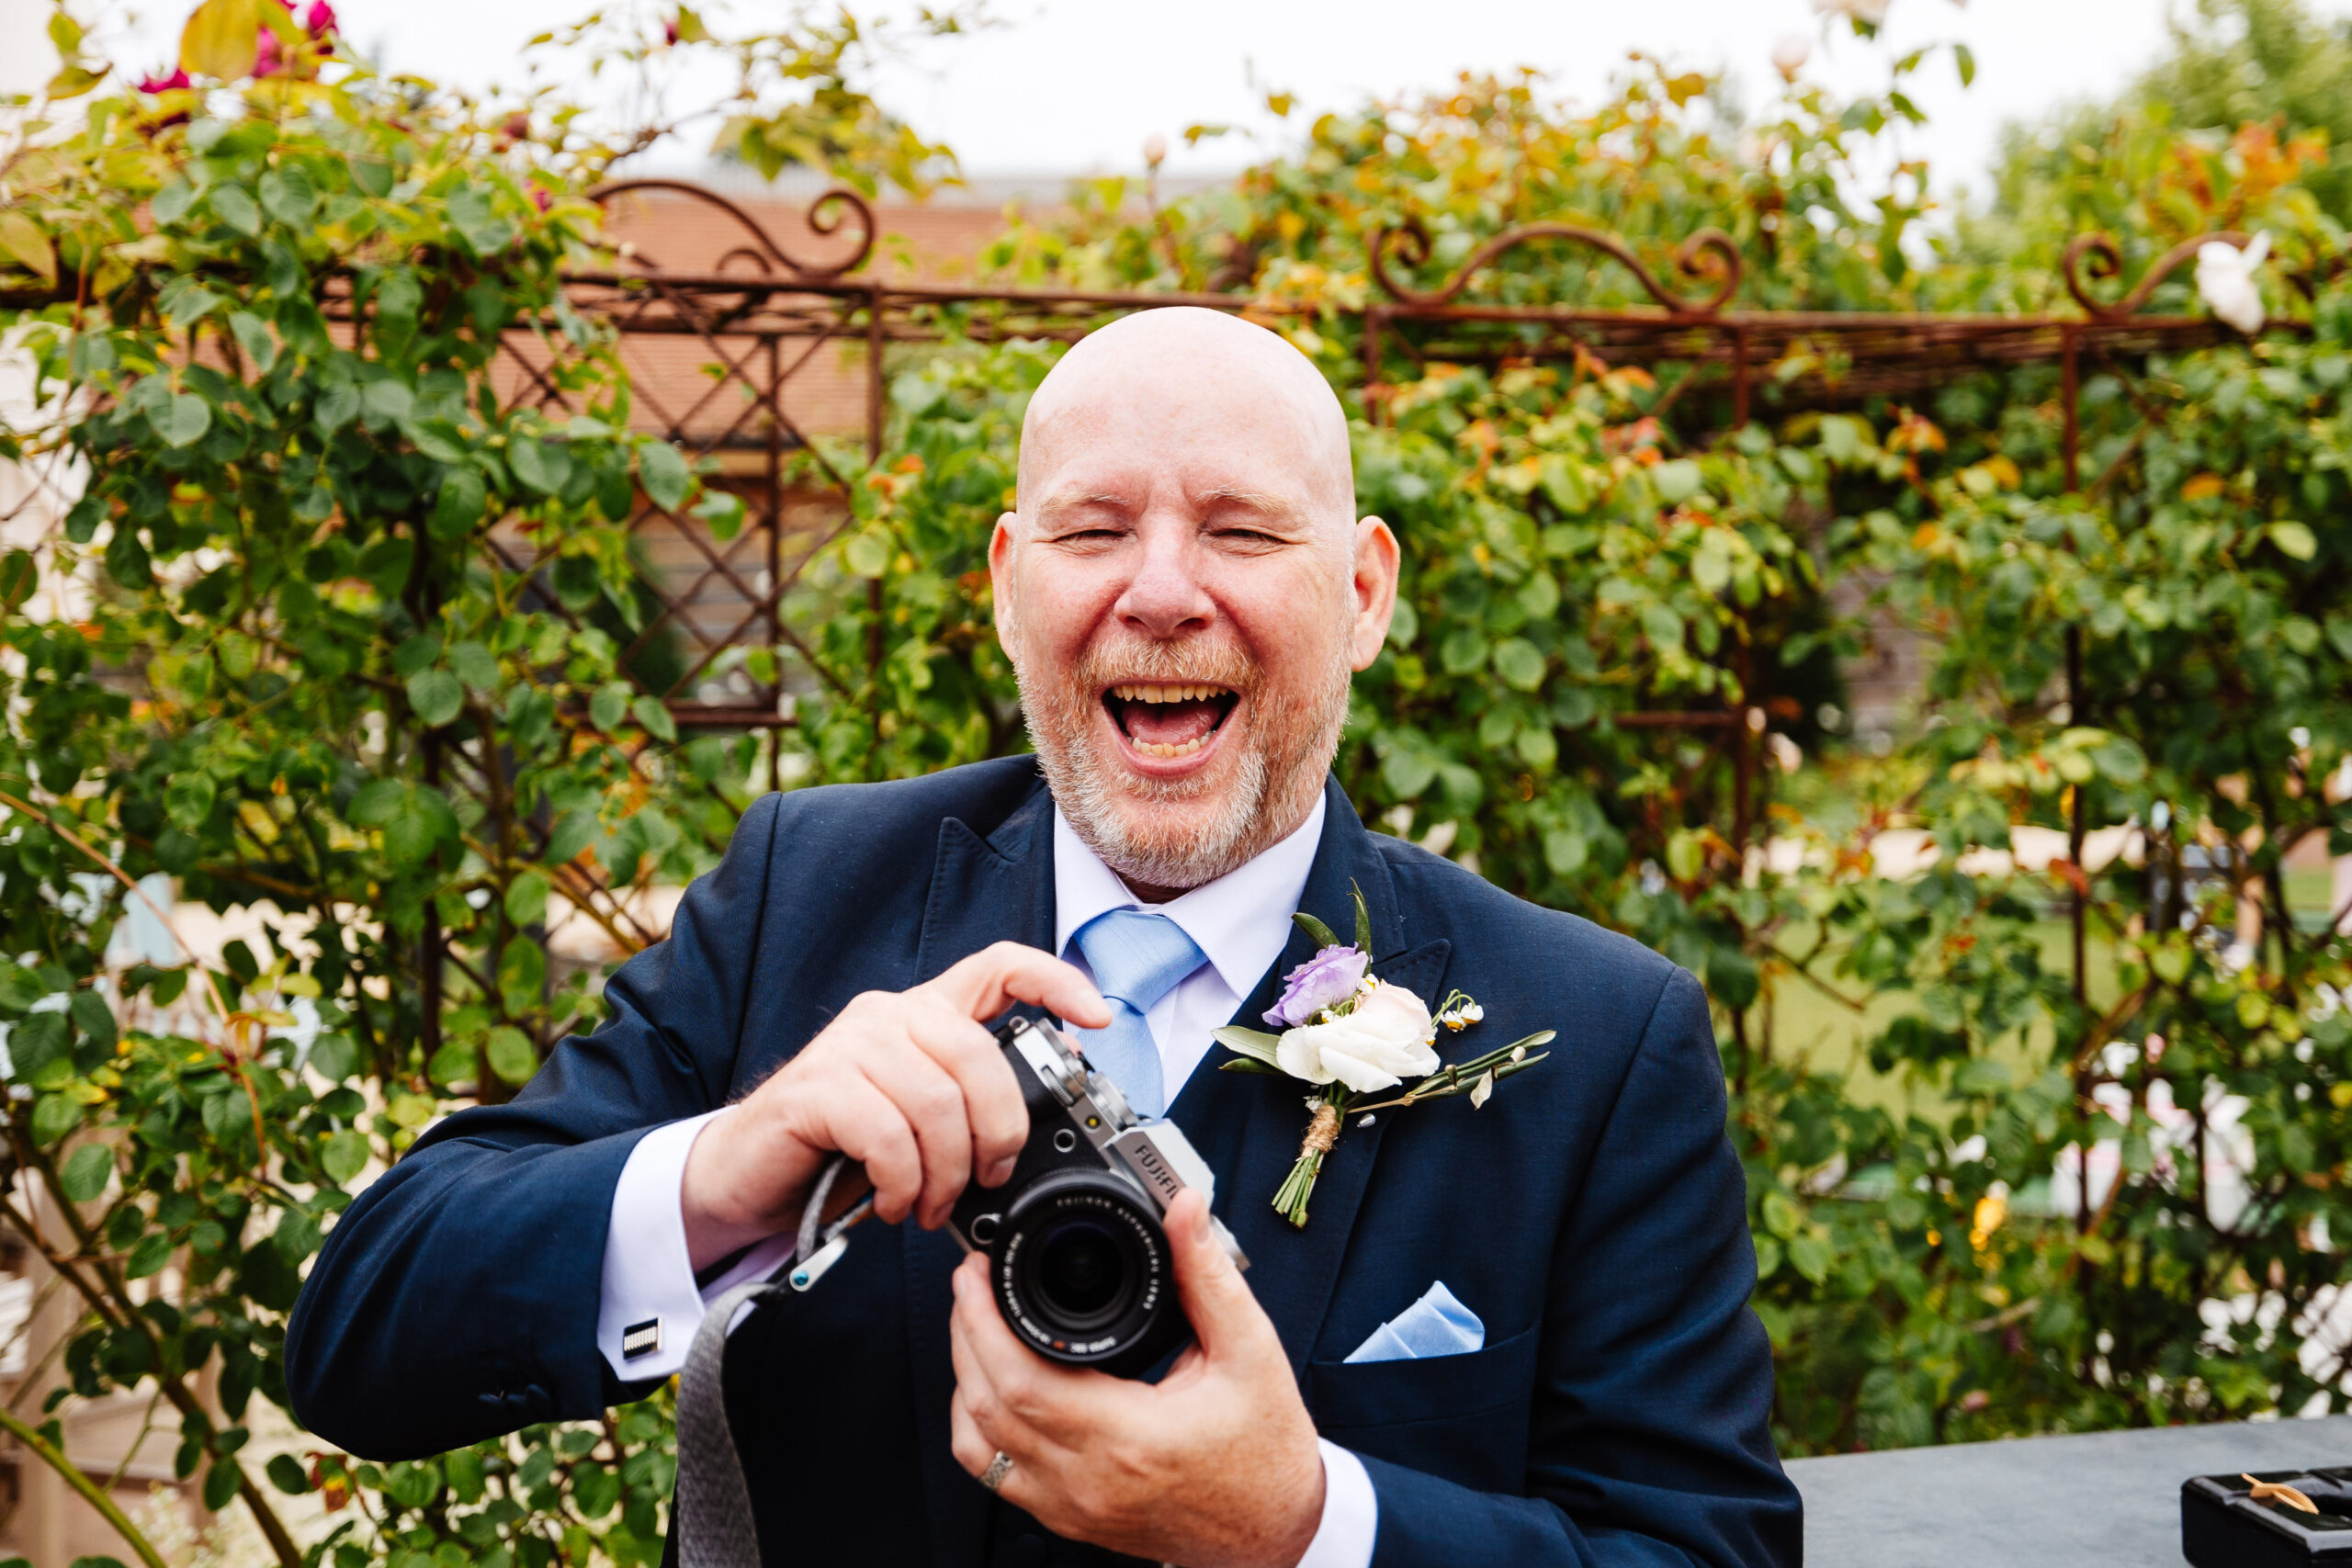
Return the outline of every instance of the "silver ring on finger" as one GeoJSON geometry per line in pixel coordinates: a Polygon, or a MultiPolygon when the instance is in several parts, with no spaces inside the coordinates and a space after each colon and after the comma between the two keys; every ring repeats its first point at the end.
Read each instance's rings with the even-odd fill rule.
{"type": "Polygon", "coordinates": [[[979,1483],[991,1493],[999,1492],[1006,1477],[1014,1466],[1014,1460],[1001,1450],[997,1450],[988,1466],[978,1478],[979,1483]]]}

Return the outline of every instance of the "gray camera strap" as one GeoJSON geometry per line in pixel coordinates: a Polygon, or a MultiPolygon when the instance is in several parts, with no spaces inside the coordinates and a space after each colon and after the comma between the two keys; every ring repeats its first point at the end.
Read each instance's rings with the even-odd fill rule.
{"type": "Polygon", "coordinates": [[[731,1288],[708,1307],[692,1342],[680,1382],[677,1419],[677,1472],[671,1523],[679,1568],[760,1568],[760,1548],[748,1485],[726,1410],[723,1369],[728,1335],[740,1310],[766,1300],[788,1298],[812,1288],[846,1248],[845,1231],[872,1212],[870,1194],[828,1226],[820,1220],[835,1183],[849,1161],[838,1154],[826,1164],[807,1203],[793,1259],[777,1276],[731,1288]]]}

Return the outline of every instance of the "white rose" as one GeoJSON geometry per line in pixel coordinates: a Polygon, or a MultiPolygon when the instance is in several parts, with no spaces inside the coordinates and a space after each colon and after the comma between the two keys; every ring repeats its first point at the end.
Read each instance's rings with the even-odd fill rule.
{"type": "Polygon", "coordinates": [[[2266,318],[2256,274],[2268,251],[2269,235],[2260,232],[2243,251],[2225,241],[2211,241],[2199,247],[2195,278],[2197,290],[2217,318],[2249,336],[2260,331],[2266,318]]]}
{"type": "Polygon", "coordinates": [[[1845,17],[1874,26],[1883,25],[1891,0],[1815,0],[1814,10],[1820,15],[1845,17]]]}
{"type": "Polygon", "coordinates": [[[1330,1022],[1293,1027],[1282,1035],[1276,1051],[1280,1066],[1288,1074],[1321,1085],[1337,1079],[1357,1093],[1396,1086],[1407,1076],[1423,1077],[1438,1069],[1440,1059],[1430,1044],[1434,1028],[1427,1006],[1409,989],[1377,982],[1352,1011],[1330,1022]]]}

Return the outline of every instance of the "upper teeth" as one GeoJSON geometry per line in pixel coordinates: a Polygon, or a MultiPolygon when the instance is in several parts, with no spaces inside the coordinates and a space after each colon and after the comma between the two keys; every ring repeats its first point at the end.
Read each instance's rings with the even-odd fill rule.
{"type": "Polygon", "coordinates": [[[1198,700],[1210,700],[1226,694],[1223,688],[1206,685],[1160,685],[1128,683],[1113,687],[1113,694],[1119,699],[1154,704],[1169,704],[1198,700]]]}

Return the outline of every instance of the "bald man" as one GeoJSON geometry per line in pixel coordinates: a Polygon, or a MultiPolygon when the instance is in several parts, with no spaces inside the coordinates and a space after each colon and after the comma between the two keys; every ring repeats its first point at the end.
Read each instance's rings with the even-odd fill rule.
{"type": "Polygon", "coordinates": [[[709,1302],[785,1266],[813,1180],[837,1152],[861,1168],[880,1215],[791,1311],[752,1310],[729,1340],[725,1388],[767,1563],[1335,1568],[1380,1564],[1796,1562],[1800,1508],[1771,1449],[1769,1346],[1747,1303],[1755,1275],[1710,1014],[1692,977],[1625,938],[1509,897],[1451,863],[1366,829],[1330,774],[1352,674],[1378,656],[1395,602],[1398,544],[1380,519],[1356,516],[1346,421],[1327,383],[1280,337],[1216,312],[1176,308],[1127,317],[1073,347],[1031,400],[1015,499],[989,551],[1000,639],[1015,667],[1035,752],[907,781],[771,795],[747,812],[719,868],[689,889],[669,937],[611,978],[605,1027],[564,1042],[516,1100],[442,1122],[340,1219],[304,1290],[286,1352],[294,1407],[312,1430],[371,1458],[424,1456],[539,1421],[585,1418],[677,1371],[709,1302]],[[940,1227],[967,1187],[1004,1184],[1028,1130],[1019,1087],[986,1025],[1012,1009],[1062,1019],[1141,1111],[1174,1122],[1214,1172],[1213,1200],[1188,1192],[1167,1214],[1176,1287],[1197,1339],[1157,1377],[1121,1379],[1033,1355],[996,1310],[985,1266],[940,1227]],[[1270,1206],[1305,1130],[1302,1083],[1208,1070],[1212,1030],[1258,1021],[1312,950],[1292,911],[1351,931],[1356,890],[1371,912],[1374,973],[1433,1004],[1457,987],[1484,1004],[1483,1041],[1557,1029],[1554,1057],[1480,1109],[1444,1100],[1351,1123],[1327,1156],[1304,1227],[1270,1206]],[[1238,1272],[1209,1225],[1210,1201],[1252,1264],[1238,1272]]]}

